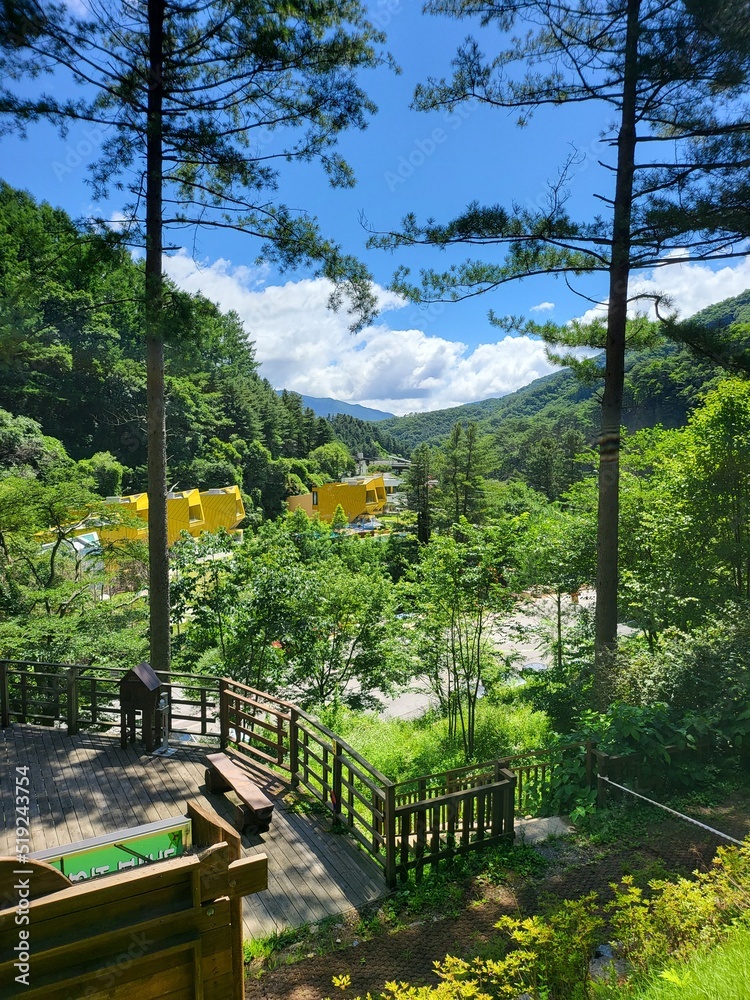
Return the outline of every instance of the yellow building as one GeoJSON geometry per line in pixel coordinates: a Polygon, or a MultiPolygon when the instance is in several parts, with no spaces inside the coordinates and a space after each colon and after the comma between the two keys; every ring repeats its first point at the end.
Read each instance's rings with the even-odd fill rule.
{"type": "Polygon", "coordinates": [[[338,483],[327,483],[306,494],[288,497],[287,503],[290,511],[301,508],[311,517],[317,516],[326,521],[332,521],[337,506],[341,505],[350,524],[359,518],[379,515],[384,511],[386,503],[386,490],[382,475],[374,475],[351,479],[338,483]]]}
{"type": "MultiPolygon", "coordinates": [[[[196,537],[204,531],[214,531],[222,527],[231,533],[246,516],[239,488],[234,486],[200,492],[196,489],[167,493],[167,522],[168,544],[173,544],[183,530],[196,537]]],[[[124,525],[101,532],[108,539],[126,538],[146,540],[147,536],[148,498],[146,492],[122,497],[108,497],[106,502],[119,505],[123,511],[146,522],[142,528],[137,525],[124,525]]]]}

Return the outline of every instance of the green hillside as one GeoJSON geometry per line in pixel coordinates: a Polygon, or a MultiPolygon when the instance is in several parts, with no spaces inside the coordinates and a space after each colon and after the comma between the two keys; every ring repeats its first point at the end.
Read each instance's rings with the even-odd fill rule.
{"type": "MultiPolygon", "coordinates": [[[[0,428],[6,427],[5,438],[38,441],[40,434],[58,440],[73,461],[102,456],[97,465],[123,468],[112,481],[125,492],[145,489],[147,452],[145,354],[143,304],[143,267],[112,232],[100,232],[74,222],[66,213],[0,182],[0,412],[0,428]]],[[[165,332],[166,348],[169,486],[208,488],[238,483],[256,509],[271,517],[282,511],[285,497],[331,477],[326,460],[340,464],[340,455],[328,454],[336,435],[329,423],[304,406],[299,394],[283,392],[280,396],[258,372],[253,346],[236,314],[223,312],[203,296],[186,294],[168,282],[169,329],[165,332]]],[[[0,457],[0,473],[21,462],[19,448],[11,442],[0,457]]]]}
{"type": "MultiPolygon", "coordinates": [[[[407,453],[422,443],[441,445],[457,421],[477,421],[483,431],[504,437],[532,429],[557,434],[563,429],[575,428],[593,439],[597,424],[597,385],[582,384],[569,370],[563,370],[534,381],[511,394],[457,407],[399,417],[379,422],[378,428],[389,433],[407,453]]],[[[686,348],[668,343],[655,350],[632,352],[628,355],[624,405],[624,421],[629,430],[660,423],[668,427],[681,426],[700,397],[721,374],[714,364],[698,357],[686,348]]],[[[750,323],[750,295],[750,290],[709,307],[692,319],[710,328],[723,328],[735,323],[750,323]]]]}

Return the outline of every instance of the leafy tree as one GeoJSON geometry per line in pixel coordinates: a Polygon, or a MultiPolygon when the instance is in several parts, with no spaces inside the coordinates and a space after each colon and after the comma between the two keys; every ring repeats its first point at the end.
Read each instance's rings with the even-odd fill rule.
{"type": "MultiPolygon", "coordinates": [[[[630,273],[633,268],[679,261],[685,257],[669,250],[699,244],[709,259],[726,253],[727,226],[714,242],[711,219],[705,215],[684,216],[679,231],[662,224],[652,208],[654,194],[678,192],[681,179],[694,171],[694,140],[705,134],[725,137],[746,127],[741,98],[748,71],[747,21],[743,5],[735,0],[715,0],[701,5],[674,0],[603,0],[577,4],[538,0],[499,0],[488,5],[456,0],[430,0],[428,11],[458,18],[477,16],[483,27],[507,32],[527,28],[509,47],[487,58],[474,38],[467,38],[455,57],[451,79],[430,81],[416,90],[416,106],[428,110],[453,107],[466,100],[518,111],[522,125],[539,106],[592,103],[603,107],[615,123],[605,140],[615,154],[610,167],[614,190],[601,196],[608,214],[583,224],[570,219],[565,207],[566,180],[577,159],[574,153],[550,191],[548,205],[537,211],[470,204],[464,213],[445,225],[406,216],[402,232],[374,238],[373,243],[391,248],[418,245],[508,247],[508,258],[500,263],[469,260],[443,273],[424,271],[421,289],[410,286],[405,269],[398,273],[394,287],[421,301],[453,301],[496,289],[507,281],[543,273],[574,275],[587,271],[607,273],[609,285],[600,439],[597,588],[597,666],[601,675],[616,644],[619,519],[619,455],[630,273]],[[529,68],[523,77],[511,70],[519,63],[529,68]],[[676,148],[662,154],[663,143],[676,148]]],[[[729,157],[721,159],[723,181],[731,168],[729,157]]],[[[709,164],[704,161],[703,178],[710,177],[709,164]]]]}
{"type": "Polygon", "coordinates": [[[472,526],[463,517],[457,527],[456,537],[445,535],[433,536],[413,574],[413,584],[407,586],[415,613],[412,647],[443,715],[448,719],[450,737],[460,734],[467,762],[474,756],[477,705],[483,684],[489,685],[495,673],[493,646],[489,632],[492,614],[510,606],[511,599],[503,578],[508,541],[506,532],[499,528],[483,531],[472,526]]]}
{"type": "Polygon", "coordinates": [[[689,423],[686,478],[692,500],[690,506],[699,520],[703,545],[707,544],[717,562],[722,565],[736,595],[747,600],[750,595],[750,469],[747,452],[750,435],[750,383],[733,378],[722,383],[708,395],[689,423]]]}
{"type": "Polygon", "coordinates": [[[392,584],[382,573],[367,566],[350,571],[337,556],[331,556],[299,576],[288,595],[285,636],[282,642],[287,660],[284,681],[285,690],[306,708],[338,701],[359,708],[377,706],[377,691],[390,691],[394,682],[402,677],[399,649],[392,636],[394,616],[394,596],[392,584]]]}
{"type": "Polygon", "coordinates": [[[556,597],[556,618],[553,651],[557,667],[562,671],[564,655],[562,595],[577,595],[580,589],[592,580],[595,572],[595,553],[593,547],[592,519],[593,507],[575,509],[572,505],[565,507],[551,504],[541,515],[535,518],[520,540],[518,546],[519,575],[524,586],[539,586],[553,589],[556,597]]]}
{"type": "Polygon", "coordinates": [[[99,546],[77,540],[78,534],[100,531],[104,523],[121,520],[121,514],[107,505],[84,485],[73,479],[61,479],[47,484],[37,479],[8,476],[0,481],[0,646],[3,656],[66,662],[114,662],[142,654],[145,636],[145,603],[134,594],[119,595],[110,593],[110,601],[101,601],[101,594],[128,565],[132,553],[129,543],[108,543],[100,536],[99,546]]]}
{"type": "Polygon", "coordinates": [[[334,512],[333,518],[331,524],[332,531],[340,531],[349,525],[348,517],[342,505],[338,504],[334,512]]]}
{"type": "Polygon", "coordinates": [[[56,439],[43,434],[39,423],[25,416],[16,417],[4,410],[0,410],[0,476],[12,475],[27,478],[35,477],[44,478],[70,468],[72,464],[62,444],[56,439]]]}
{"type": "Polygon", "coordinates": [[[329,481],[337,481],[354,471],[354,461],[347,447],[340,442],[330,442],[313,449],[308,456],[309,460],[317,465],[322,472],[329,477],[329,481]]]}
{"type": "Polygon", "coordinates": [[[121,494],[123,476],[126,469],[110,452],[98,452],[89,459],[83,460],[77,464],[84,474],[90,476],[98,493],[103,496],[117,496],[121,494]]]}
{"type": "Polygon", "coordinates": [[[135,200],[125,209],[128,238],[145,246],[143,305],[148,403],[149,580],[152,666],[161,673],[169,670],[169,588],[166,515],[167,459],[164,345],[183,325],[191,303],[166,287],[161,266],[168,226],[210,224],[249,232],[263,241],[263,256],[285,266],[314,262],[326,277],[352,293],[352,310],[368,315],[373,301],[362,267],[321,236],[314,219],[268,201],[278,182],[273,160],[321,161],[333,186],[351,186],[352,171],[335,149],[339,133],[348,127],[364,127],[366,114],[374,109],[354,79],[356,70],[380,62],[374,47],[380,40],[356,1],[343,7],[329,0],[312,8],[303,3],[262,10],[222,1],[205,8],[157,0],[101,5],[93,18],[80,17],[66,6],[46,6],[27,0],[19,17],[6,17],[0,24],[0,66],[3,76],[0,107],[8,127],[21,129],[42,116],[67,128],[71,122],[93,122],[110,129],[92,175],[97,196],[105,195],[114,177],[122,177],[135,200]],[[88,88],[80,99],[56,98],[13,83],[37,79],[42,73],[63,70],[88,88]],[[263,129],[292,135],[270,152],[258,148],[256,139],[263,129]]]}

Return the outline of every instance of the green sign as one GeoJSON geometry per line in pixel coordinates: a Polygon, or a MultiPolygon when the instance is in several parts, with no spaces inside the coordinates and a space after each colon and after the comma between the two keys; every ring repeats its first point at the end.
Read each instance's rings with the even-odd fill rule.
{"type": "Polygon", "coordinates": [[[191,819],[184,817],[178,817],[124,830],[80,842],[30,854],[30,858],[45,861],[62,872],[73,882],[77,882],[132,869],[141,865],[180,856],[191,844],[191,819]]]}

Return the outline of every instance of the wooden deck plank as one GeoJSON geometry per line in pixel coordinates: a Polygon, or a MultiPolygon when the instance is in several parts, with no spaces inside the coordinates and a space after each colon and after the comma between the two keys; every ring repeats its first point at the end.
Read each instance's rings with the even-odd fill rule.
{"type": "MultiPolygon", "coordinates": [[[[19,725],[0,731],[0,762],[5,762],[12,777],[18,763],[30,764],[32,812],[32,850],[42,849],[184,813],[186,800],[202,799],[233,825],[232,795],[206,793],[204,782],[205,754],[214,748],[188,744],[169,757],[146,755],[139,744],[121,748],[118,735],[81,733],[69,738],[64,729],[19,725]]],[[[283,797],[290,788],[281,777],[248,762],[247,769],[275,802],[274,822],[267,833],[242,837],[244,854],[267,853],[269,860],[269,889],[244,901],[243,921],[246,935],[261,936],[349,910],[386,894],[385,884],[378,867],[346,837],[330,833],[325,817],[290,812],[283,797]]],[[[13,787],[7,782],[0,792],[0,816],[13,816],[13,787]]],[[[6,822],[0,833],[0,855],[14,852],[13,825],[6,822]]]]}

